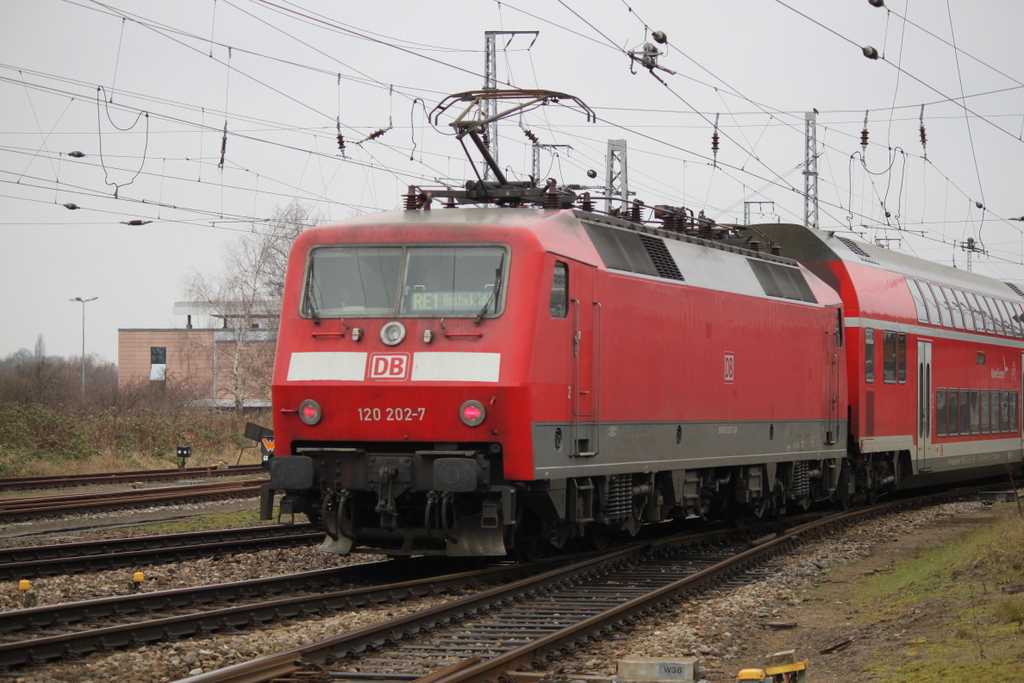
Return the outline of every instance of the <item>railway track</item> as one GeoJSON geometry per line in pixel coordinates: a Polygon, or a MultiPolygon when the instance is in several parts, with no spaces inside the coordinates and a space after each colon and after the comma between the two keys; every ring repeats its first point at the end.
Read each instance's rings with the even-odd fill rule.
{"type": "Polygon", "coordinates": [[[62,544],[0,549],[0,580],[16,580],[64,574],[113,569],[129,566],[133,567],[235,552],[249,552],[275,547],[313,544],[322,541],[324,534],[307,524],[254,527],[136,537],[62,544]]]}
{"type": "Polygon", "coordinates": [[[186,478],[205,478],[239,476],[251,476],[262,472],[262,465],[232,465],[226,468],[212,467],[200,467],[104,473],[76,475],[37,476],[4,478],[0,478],[0,491],[27,490],[102,484],[128,484],[137,482],[168,481],[186,478]]]}
{"type": "Polygon", "coordinates": [[[136,507],[145,507],[219,499],[253,497],[258,495],[260,486],[268,480],[258,479],[176,486],[51,496],[38,496],[11,498],[0,498],[0,522],[21,520],[44,516],[54,516],[68,513],[95,512],[136,507]]]}
{"type": "Polygon", "coordinates": [[[772,557],[789,551],[804,540],[828,533],[828,529],[893,510],[924,503],[921,497],[833,515],[802,525],[747,548],[733,547],[693,551],[698,536],[669,538],[623,549],[352,632],[260,659],[183,679],[189,683],[228,683],[349,681],[359,683],[370,681],[437,683],[481,683],[510,679],[511,671],[536,669],[540,663],[570,653],[589,639],[605,637],[679,601],[754,580],[771,571],[772,557]]]}
{"type": "Polygon", "coordinates": [[[449,558],[421,558],[380,562],[225,584],[121,596],[0,613],[0,671],[62,658],[76,659],[91,652],[138,646],[155,641],[207,636],[214,632],[232,633],[272,622],[392,603],[406,599],[441,594],[449,590],[475,590],[490,584],[507,582],[571,562],[571,557],[559,557],[532,563],[503,563],[471,571],[443,572],[455,564],[449,558]]]}

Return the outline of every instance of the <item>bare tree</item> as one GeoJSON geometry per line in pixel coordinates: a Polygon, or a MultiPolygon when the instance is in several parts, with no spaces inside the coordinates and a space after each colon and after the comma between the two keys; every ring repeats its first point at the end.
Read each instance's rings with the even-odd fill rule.
{"type": "Polygon", "coordinates": [[[82,402],[79,387],[83,359],[76,357],[68,359],[58,356],[47,355],[45,341],[40,333],[32,351],[23,348],[0,361],[0,402],[36,403],[53,406],[102,407],[112,385],[116,389],[116,367],[91,355],[84,358],[89,390],[86,403],[82,402]],[[104,400],[98,399],[102,393],[104,400]]]}
{"type": "Polygon", "coordinates": [[[236,411],[240,412],[248,399],[269,397],[277,328],[287,259],[292,242],[304,228],[319,220],[308,215],[308,210],[296,201],[282,209],[278,209],[268,223],[253,227],[253,231],[233,242],[224,254],[223,267],[216,275],[206,276],[194,271],[187,279],[184,286],[187,297],[220,323],[220,329],[214,331],[215,356],[228,359],[226,364],[218,363],[215,374],[229,377],[228,386],[218,386],[218,394],[231,398],[236,411]]]}

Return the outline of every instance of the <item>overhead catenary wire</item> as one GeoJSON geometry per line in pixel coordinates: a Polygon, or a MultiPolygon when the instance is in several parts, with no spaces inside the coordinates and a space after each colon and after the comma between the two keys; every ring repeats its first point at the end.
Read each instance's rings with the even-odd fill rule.
{"type": "MultiPolygon", "coordinates": [[[[335,116],[331,117],[330,120],[331,127],[336,129],[338,122],[339,116],[335,115],[335,116]]],[[[755,152],[756,142],[754,146],[749,145],[749,141],[745,141],[744,147],[755,152]]],[[[329,77],[333,80],[337,78],[338,74],[332,70],[329,77]]],[[[730,125],[727,127],[731,130],[741,130],[743,129],[738,129],[734,126],[730,125]]],[[[364,167],[365,170],[369,171],[373,168],[372,165],[369,167],[364,167]]],[[[234,130],[235,126],[234,122],[234,118],[232,118],[232,130],[234,130]]],[[[316,157],[322,161],[323,161],[325,157],[321,156],[316,157]]],[[[409,140],[408,138],[403,138],[402,142],[405,142],[409,140]]],[[[394,147],[392,151],[398,151],[398,147],[394,147]]],[[[425,178],[430,174],[420,174],[425,178]]],[[[843,131],[837,131],[841,134],[848,134],[843,131]]],[[[724,90],[720,91],[724,94],[729,91],[724,90]]],[[[284,126],[283,130],[288,130],[288,126],[284,126]]],[[[390,158],[385,155],[382,159],[386,159],[390,158]]],[[[297,127],[292,127],[292,130],[297,130],[297,127]]],[[[639,127],[634,126],[633,129],[637,129],[639,127]]],[[[788,185],[793,185],[793,183],[788,183],[788,185]]],[[[742,171],[742,166],[740,166],[740,170],[742,171]]],[[[261,3],[253,3],[258,5],[261,3]]],[[[765,124],[765,128],[766,128],[768,124],[765,124]]],[[[299,145],[298,147],[300,148],[303,146],[299,145]]],[[[770,119],[768,123],[771,123],[770,119]]],[[[759,123],[754,125],[760,125],[759,123]]],[[[410,131],[411,134],[414,131],[410,131]]],[[[258,135],[253,137],[259,137],[258,135]]],[[[304,154],[306,150],[303,150],[304,154]]],[[[380,168],[375,170],[381,170],[380,168]]],[[[420,156],[418,155],[412,155],[415,156],[420,156]]],[[[791,189],[790,187],[786,189],[791,189]]],[[[750,137],[753,138],[753,136],[750,137]]],[[[627,3],[622,3],[625,4],[627,3]]],[[[728,93],[731,94],[733,93],[728,93]]],[[[763,133],[763,128],[762,131],[763,133]]],[[[437,174],[440,175],[442,174],[437,174]]],[[[628,5],[627,6],[628,9],[628,5]]]]}

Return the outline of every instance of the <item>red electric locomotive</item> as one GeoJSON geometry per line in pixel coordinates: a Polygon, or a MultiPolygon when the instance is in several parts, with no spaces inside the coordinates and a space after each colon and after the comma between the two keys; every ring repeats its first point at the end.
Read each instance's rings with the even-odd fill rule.
{"type": "Polygon", "coordinates": [[[1022,455],[1020,423],[1021,355],[1024,351],[1024,291],[1015,285],[797,225],[778,224],[758,226],[759,231],[782,244],[787,255],[797,259],[840,293],[845,305],[848,334],[851,457],[869,474],[868,491],[885,487],[933,484],[1005,474],[1010,466],[1019,471],[1022,455]]]}

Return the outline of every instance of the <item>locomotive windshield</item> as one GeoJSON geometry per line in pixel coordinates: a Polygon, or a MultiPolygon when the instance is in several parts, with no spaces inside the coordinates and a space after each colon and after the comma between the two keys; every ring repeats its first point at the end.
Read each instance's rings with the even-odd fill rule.
{"type": "Polygon", "coordinates": [[[501,309],[506,253],[504,246],[445,245],[441,246],[381,246],[367,247],[333,246],[313,249],[309,260],[303,299],[303,315],[317,318],[402,316],[409,317],[473,317],[498,314],[501,309]]]}

